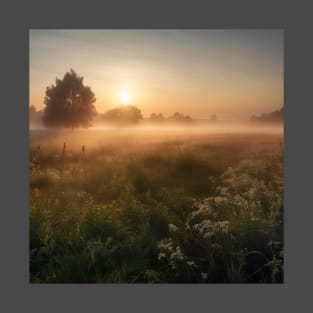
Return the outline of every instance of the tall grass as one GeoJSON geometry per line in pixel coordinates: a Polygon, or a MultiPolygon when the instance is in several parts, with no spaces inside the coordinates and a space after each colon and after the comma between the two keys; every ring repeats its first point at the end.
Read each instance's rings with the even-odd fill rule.
{"type": "MultiPolygon", "coordinates": [[[[202,138],[179,141],[154,141],[122,146],[118,144],[89,146],[81,141],[79,150],[64,142],[62,146],[46,146],[42,140],[39,149],[30,149],[30,279],[32,283],[281,283],[283,279],[283,151],[277,140],[254,136],[248,138],[238,137],[228,139],[222,138],[211,143],[202,138]]],[[[36,147],[37,142],[33,140],[32,145],[36,147]]]]}

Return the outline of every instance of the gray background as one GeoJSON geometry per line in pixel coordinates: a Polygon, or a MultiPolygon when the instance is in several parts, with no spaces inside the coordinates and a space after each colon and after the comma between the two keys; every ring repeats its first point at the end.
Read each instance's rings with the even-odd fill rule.
{"type": "Polygon", "coordinates": [[[188,6],[182,1],[168,1],[161,5],[161,1],[80,1],[1,1],[0,7],[1,55],[1,138],[1,185],[0,270],[1,275],[0,312],[84,312],[105,311],[182,312],[203,310],[217,312],[237,311],[244,312],[278,312],[293,311],[308,312],[312,310],[312,302],[309,298],[312,280],[312,210],[311,197],[312,191],[312,122],[311,94],[312,86],[312,10],[309,6],[309,1],[293,1],[293,6],[287,1],[226,1],[206,2],[190,1],[188,6]],[[279,28],[285,31],[285,284],[276,285],[29,285],[28,280],[28,80],[28,32],[30,28],[220,28],[279,28]],[[13,120],[18,122],[12,125],[13,120]]]}

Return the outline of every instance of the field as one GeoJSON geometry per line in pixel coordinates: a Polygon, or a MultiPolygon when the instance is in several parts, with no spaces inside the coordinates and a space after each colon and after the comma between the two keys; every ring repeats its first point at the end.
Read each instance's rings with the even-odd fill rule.
{"type": "Polygon", "coordinates": [[[187,129],[99,129],[64,131],[30,130],[30,208],[30,283],[283,283],[283,133],[212,133],[201,130],[195,131],[187,129]]]}

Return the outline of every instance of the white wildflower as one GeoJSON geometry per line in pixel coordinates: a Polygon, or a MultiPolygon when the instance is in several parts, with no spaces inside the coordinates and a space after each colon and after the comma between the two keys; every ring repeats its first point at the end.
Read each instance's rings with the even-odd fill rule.
{"type": "Polygon", "coordinates": [[[182,261],[184,258],[184,256],[179,246],[177,246],[175,251],[170,255],[170,259],[173,260],[178,260],[182,261]]]}
{"type": "Polygon", "coordinates": [[[163,249],[166,250],[171,251],[173,250],[173,246],[172,239],[170,238],[166,239],[164,239],[160,241],[159,240],[158,247],[159,249],[163,249]]]}
{"type": "Polygon", "coordinates": [[[223,203],[224,201],[225,203],[225,198],[220,196],[218,196],[214,198],[214,202],[219,205],[223,203]]]}
{"type": "Polygon", "coordinates": [[[162,252],[161,251],[158,255],[158,260],[163,259],[161,258],[166,258],[166,254],[162,252]]]}
{"type": "Polygon", "coordinates": [[[202,272],[201,273],[201,278],[204,280],[206,280],[208,275],[208,273],[202,272]]]}
{"type": "Polygon", "coordinates": [[[214,232],[207,232],[202,236],[207,239],[211,238],[214,234],[214,232]]]}
{"type": "Polygon", "coordinates": [[[218,250],[222,249],[222,246],[221,245],[217,243],[213,243],[211,246],[212,248],[218,250]]]}
{"type": "Polygon", "coordinates": [[[197,266],[194,261],[187,261],[187,264],[191,267],[197,267],[197,266]]]}
{"type": "Polygon", "coordinates": [[[168,227],[169,225],[169,230],[173,232],[177,231],[178,229],[178,227],[177,226],[173,224],[169,224],[168,227]]]}

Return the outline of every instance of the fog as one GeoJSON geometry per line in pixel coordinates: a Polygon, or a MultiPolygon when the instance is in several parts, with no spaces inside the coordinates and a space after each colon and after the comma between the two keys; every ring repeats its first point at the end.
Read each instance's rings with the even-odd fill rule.
{"type": "Polygon", "coordinates": [[[125,127],[127,126],[122,127],[109,125],[105,126],[101,125],[93,127],[89,129],[97,130],[118,131],[134,133],[139,132],[147,132],[164,134],[222,134],[230,133],[229,134],[243,133],[268,134],[273,133],[278,134],[283,132],[283,125],[253,125],[250,123],[213,123],[209,124],[181,125],[174,124],[164,125],[157,125],[149,124],[133,126],[125,127]]]}
{"type": "MultiPolygon", "coordinates": [[[[142,135],[147,132],[149,133],[170,134],[247,134],[282,134],[284,129],[283,125],[279,124],[267,125],[257,125],[249,123],[238,123],[218,122],[220,123],[196,124],[187,125],[171,124],[149,124],[149,123],[134,125],[124,125],[100,124],[87,128],[89,129],[79,128],[75,129],[74,132],[81,131],[87,132],[94,131],[110,132],[135,134],[142,135]]],[[[48,129],[41,125],[37,125],[30,123],[30,131],[38,130],[59,133],[66,132],[73,132],[69,129],[48,129]]]]}
{"type": "Polygon", "coordinates": [[[95,149],[112,149],[118,151],[127,150],[130,152],[138,153],[142,150],[150,150],[156,147],[160,148],[164,150],[179,146],[179,148],[199,144],[232,144],[236,142],[256,142],[260,140],[273,140],[278,143],[283,141],[283,126],[258,126],[247,123],[218,123],[207,125],[190,125],[186,126],[178,125],[144,125],[117,127],[119,126],[96,126],[86,129],[73,129],[46,129],[42,127],[30,127],[30,147],[35,148],[39,145],[46,148],[44,149],[56,147],[62,148],[64,141],[70,150],[74,151],[79,151],[83,144],[88,150],[95,149]]]}

